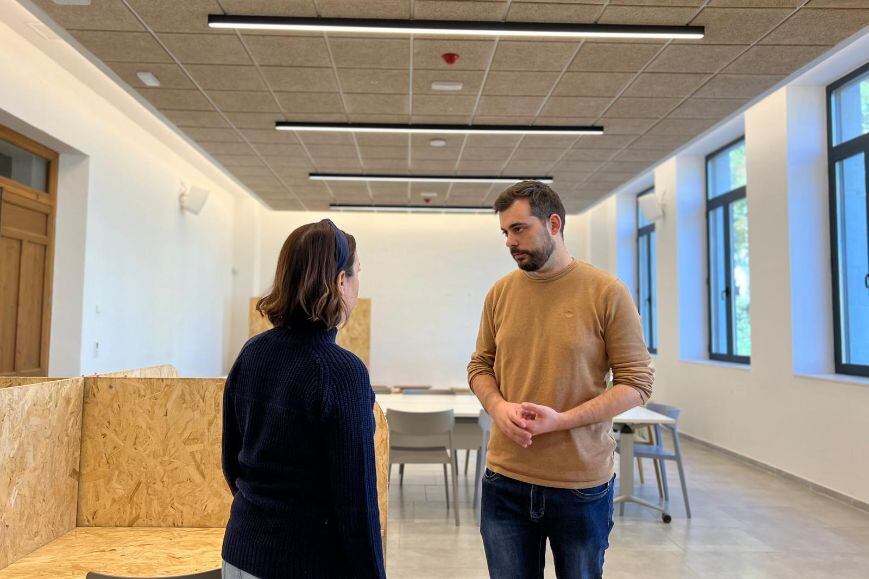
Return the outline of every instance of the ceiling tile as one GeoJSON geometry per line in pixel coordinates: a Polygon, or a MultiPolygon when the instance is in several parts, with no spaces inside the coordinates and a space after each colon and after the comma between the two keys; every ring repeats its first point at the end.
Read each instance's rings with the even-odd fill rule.
{"type": "Polygon", "coordinates": [[[544,161],[534,161],[512,160],[505,165],[503,171],[508,174],[534,176],[545,176],[546,172],[548,169],[548,163],[544,161]]]}
{"type": "Polygon", "coordinates": [[[408,155],[408,146],[390,147],[360,146],[359,151],[362,157],[363,161],[377,159],[406,159],[408,155]]]}
{"type": "Polygon", "coordinates": [[[245,129],[241,131],[247,140],[254,144],[261,143],[289,143],[294,144],[298,143],[296,136],[293,132],[275,130],[273,125],[271,128],[263,129],[245,129]]]}
{"type": "Polygon", "coordinates": [[[228,125],[219,113],[210,111],[163,110],[162,113],[171,121],[179,127],[195,127],[218,128],[228,127],[228,125]]]}
{"type": "Polygon", "coordinates": [[[305,151],[300,145],[284,143],[258,143],[254,145],[257,152],[265,157],[282,156],[295,157],[301,159],[307,159],[305,151]]]}
{"type": "Polygon", "coordinates": [[[709,0],[610,0],[608,4],[615,5],[644,6],[681,7],[699,6],[707,2],[709,0]]]}
{"type": "Polygon", "coordinates": [[[544,97],[528,97],[518,96],[514,97],[506,96],[483,96],[480,100],[477,110],[477,114],[487,116],[495,116],[499,115],[508,116],[535,116],[540,108],[544,101],[544,97]]]}
{"type": "Polygon", "coordinates": [[[278,67],[261,67],[262,73],[271,89],[276,91],[291,92],[337,92],[338,88],[332,68],[278,67]]]}
{"type": "MultiPolygon", "coordinates": [[[[227,14],[250,15],[293,16],[302,17],[316,17],[317,15],[313,0],[257,0],[253,3],[249,0],[219,0],[227,14]]],[[[320,4],[324,3],[320,0],[320,4]]]]}
{"type": "Polygon", "coordinates": [[[235,112],[224,112],[225,115],[234,126],[240,129],[274,129],[275,121],[282,120],[281,114],[271,113],[235,112]]]}
{"type": "Polygon", "coordinates": [[[249,144],[242,142],[232,142],[210,141],[199,141],[199,144],[207,151],[212,154],[241,155],[252,155],[254,153],[249,144]]]}
{"type": "MultiPolygon", "coordinates": [[[[756,41],[787,17],[792,11],[787,9],[711,8],[707,7],[703,9],[699,16],[691,22],[691,25],[701,25],[706,27],[703,44],[750,44],[756,41]]],[[[675,41],[679,44],[697,45],[698,41],[687,41],[675,41]]]]}
{"type": "Polygon", "coordinates": [[[569,158],[576,161],[604,161],[613,158],[617,151],[604,149],[592,149],[576,148],[566,152],[564,159],[569,158]]]}
{"type": "Polygon", "coordinates": [[[716,123],[718,119],[689,119],[667,118],[662,120],[648,131],[646,135],[683,135],[694,136],[706,130],[716,123]]]}
{"type": "Polygon", "coordinates": [[[674,44],[666,47],[663,51],[650,65],[647,69],[650,72],[671,72],[684,73],[689,72],[693,73],[716,72],[728,63],[745,48],[739,45],[680,45],[674,44]]]}
{"type": "Polygon", "coordinates": [[[343,158],[317,159],[317,167],[319,171],[329,172],[333,171],[338,172],[359,172],[362,168],[358,160],[349,157],[347,158],[343,158]]]}
{"type": "Polygon", "coordinates": [[[481,83],[484,77],[484,71],[478,71],[446,70],[441,71],[431,70],[416,69],[412,71],[413,81],[413,90],[414,94],[423,94],[478,95],[481,83]],[[435,90],[431,88],[432,83],[437,81],[460,82],[464,85],[461,91],[445,91],[435,90]]]}
{"type": "Polygon", "coordinates": [[[659,44],[619,43],[609,43],[585,42],[571,65],[569,70],[580,71],[623,72],[637,72],[651,60],[663,47],[659,44]]]}
{"type": "Polygon", "coordinates": [[[477,98],[473,96],[457,96],[440,94],[434,95],[413,95],[413,113],[416,115],[471,115],[477,98]]]}
{"type": "Polygon", "coordinates": [[[477,125],[484,124],[499,124],[522,125],[531,125],[535,123],[535,117],[531,116],[497,116],[475,115],[470,122],[477,125]]]}
{"type": "Polygon", "coordinates": [[[321,67],[327,67],[331,66],[325,41],[322,37],[296,36],[251,36],[245,35],[244,40],[254,59],[261,66],[321,67]]]}
{"type": "Polygon", "coordinates": [[[338,93],[303,93],[275,92],[281,106],[289,118],[296,120],[309,120],[300,117],[299,113],[344,113],[344,106],[338,93]]]}
{"type": "Polygon", "coordinates": [[[636,137],[629,135],[605,135],[591,136],[583,137],[580,142],[581,147],[593,149],[619,149],[624,147],[636,137]]]}
{"type": "MultiPolygon", "coordinates": [[[[577,137],[572,135],[561,136],[555,135],[527,135],[522,138],[522,147],[528,148],[537,147],[549,148],[550,147],[558,147],[567,148],[577,141],[577,137]]],[[[583,119],[579,124],[586,125],[591,123],[594,119],[583,119]]],[[[540,124],[545,124],[541,122],[540,124]]]]}
{"type": "Polygon", "coordinates": [[[786,75],[791,73],[828,50],[826,46],[798,45],[789,46],[759,45],[750,49],[723,71],[727,73],[746,74],[775,74],[786,75]]]}
{"type": "Polygon", "coordinates": [[[337,72],[342,92],[347,93],[370,93],[407,94],[409,89],[409,71],[404,70],[366,69],[338,69],[337,72]]]}
{"type": "Polygon", "coordinates": [[[774,85],[784,77],[776,75],[743,75],[719,74],[697,92],[696,96],[703,98],[753,98],[774,85]]]}
{"type": "Polygon", "coordinates": [[[180,67],[174,64],[160,64],[156,63],[144,64],[115,62],[111,62],[106,64],[120,77],[133,88],[142,88],[146,86],[137,76],[137,72],[149,72],[155,75],[160,82],[160,87],[167,89],[195,89],[194,85],[180,67]]]}
{"type": "Polygon", "coordinates": [[[405,69],[409,66],[410,41],[406,39],[376,39],[370,38],[364,39],[340,37],[330,38],[329,43],[336,68],[382,68],[405,69]]]}
{"type": "Polygon", "coordinates": [[[407,114],[388,114],[366,113],[361,113],[357,114],[352,114],[348,115],[348,122],[359,123],[407,123],[409,122],[407,114]]]}
{"type": "Polygon", "coordinates": [[[680,99],[676,98],[638,98],[620,97],[606,112],[603,121],[605,127],[608,117],[619,118],[658,118],[663,116],[669,112],[672,108],[679,104],[680,99]]]}
{"type": "Polygon", "coordinates": [[[356,136],[356,140],[360,146],[407,146],[408,139],[408,135],[392,134],[364,133],[358,133],[356,136]]]}
{"type": "Polygon", "coordinates": [[[615,134],[638,135],[644,132],[656,122],[656,119],[644,118],[607,118],[600,124],[604,126],[605,134],[615,134]]]}
{"type": "Polygon", "coordinates": [[[630,73],[575,72],[569,72],[564,74],[554,93],[558,96],[616,96],[627,85],[634,75],[630,73]]]}
{"type": "Polygon", "coordinates": [[[623,94],[628,97],[658,98],[663,97],[683,97],[689,95],[703,83],[710,76],[705,74],[646,73],[639,75],[627,90],[623,94]]]}
{"type": "MultiPolygon", "coordinates": [[[[857,32],[869,24],[869,9],[861,10],[843,10],[827,9],[823,10],[803,8],[763,40],[761,44],[819,44],[832,45],[857,32]]],[[[863,7],[869,7],[868,3],[863,7]]]]}
{"type": "Polygon", "coordinates": [[[377,159],[372,161],[366,161],[364,164],[365,170],[369,172],[383,172],[402,171],[407,170],[408,165],[406,160],[386,159],[377,159]]]}
{"type": "Polygon", "coordinates": [[[273,174],[272,170],[268,167],[263,165],[264,166],[236,167],[233,168],[232,173],[237,177],[242,178],[262,176],[272,176],[273,174]]]}
{"type": "Polygon", "coordinates": [[[607,6],[599,22],[603,24],[637,24],[660,25],[687,25],[697,13],[697,9],[692,7],[639,6],[607,6]]]}
{"type": "Polygon", "coordinates": [[[346,94],[344,97],[348,111],[348,113],[359,114],[408,114],[409,98],[405,95],[367,94],[357,94],[346,94]]]}
{"type": "Polygon", "coordinates": [[[283,170],[304,171],[313,170],[314,168],[309,160],[306,156],[295,156],[279,155],[277,156],[264,156],[265,159],[269,166],[276,170],[283,169],[283,170]]]}
{"type": "Polygon", "coordinates": [[[425,146],[423,147],[416,147],[412,149],[411,159],[431,159],[452,160],[454,163],[458,158],[460,150],[460,147],[442,148],[433,148],[425,146]]]}
{"type": "Polygon", "coordinates": [[[805,0],[710,0],[709,6],[716,7],[751,8],[773,8],[796,7],[803,3],[805,0]]]}
{"type": "Polygon", "coordinates": [[[585,3],[579,4],[547,2],[514,2],[509,5],[508,21],[527,22],[589,23],[593,23],[601,13],[601,6],[585,3]]]}
{"type": "Polygon", "coordinates": [[[35,4],[45,11],[56,22],[64,28],[68,30],[84,29],[89,30],[133,31],[143,31],[144,28],[121,0],[94,0],[88,5],[79,6],[73,5],[59,5],[51,0],[34,0],[35,4]]]}
{"type": "Polygon", "coordinates": [[[578,47],[578,43],[552,42],[501,41],[498,45],[492,65],[492,70],[562,71],[578,47]]]}
{"type": "Polygon", "coordinates": [[[528,161],[545,161],[554,162],[565,153],[564,148],[523,148],[521,147],[513,153],[513,159],[528,161]]]}
{"type": "Polygon", "coordinates": [[[562,160],[558,164],[558,174],[573,173],[582,173],[586,174],[597,170],[603,163],[599,161],[590,161],[574,158],[574,151],[569,151],[562,160]]]}
{"type": "Polygon", "coordinates": [[[358,159],[358,149],[354,146],[342,146],[329,144],[329,145],[307,145],[308,151],[316,161],[322,158],[347,158],[358,159]]]}
{"type": "Polygon", "coordinates": [[[223,65],[184,65],[188,71],[203,89],[228,90],[262,90],[266,88],[255,66],[223,65]]]}
{"type": "Polygon", "coordinates": [[[487,1],[446,1],[416,0],[413,4],[413,19],[436,20],[467,20],[472,21],[503,20],[506,14],[507,2],[501,1],[497,2],[487,1]]]}
{"type": "Polygon", "coordinates": [[[382,18],[405,19],[410,18],[410,0],[317,0],[316,4],[319,8],[321,17],[372,18],[382,18]]]}
{"type": "Polygon", "coordinates": [[[665,151],[642,149],[637,149],[629,148],[617,153],[614,159],[621,161],[639,161],[652,162],[661,159],[664,155],[668,155],[670,153],[665,151]]]}
{"type": "Polygon", "coordinates": [[[602,113],[605,108],[609,103],[610,99],[602,98],[580,97],[551,97],[547,102],[540,114],[543,116],[573,116],[596,117],[602,113]]]}
{"type": "Polygon", "coordinates": [[[687,135],[644,135],[631,144],[633,148],[640,149],[666,150],[671,151],[688,141],[692,137],[687,135]]]}
{"type": "Polygon", "coordinates": [[[155,88],[139,88],[137,91],[156,107],[160,109],[172,109],[198,111],[210,111],[214,109],[199,90],[186,90],[155,88]]]}
{"type": "Polygon", "coordinates": [[[280,110],[272,94],[264,91],[208,91],[208,95],[212,99],[219,109],[225,112],[264,112],[279,113],[280,110]]]}
{"type": "Polygon", "coordinates": [[[234,34],[231,30],[210,29],[207,24],[207,15],[212,14],[218,14],[223,13],[217,0],[185,0],[181,2],[174,0],[126,0],[132,8],[147,24],[151,29],[157,32],[192,32],[204,34],[234,34]]]}
{"type": "Polygon", "coordinates": [[[163,33],[159,35],[161,40],[172,54],[181,62],[185,64],[231,64],[240,65],[251,64],[251,61],[238,38],[232,35],[178,34],[163,33]]]}
{"type": "Polygon", "coordinates": [[[496,148],[515,147],[524,137],[520,135],[492,135],[472,134],[466,136],[465,146],[483,148],[496,148]]]}
{"type": "Polygon", "coordinates": [[[560,75],[555,72],[525,72],[491,71],[486,78],[486,83],[483,94],[488,95],[513,96],[547,96],[552,89],[554,83],[560,75]]]}
{"type": "Polygon", "coordinates": [[[699,98],[690,98],[676,108],[669,116],[673,118],[701,119],[703,118],[722,119],[739,108],[747,102],[746,99],[721,99],[699,98]]]}
{"type": "Polygon", "coordinates": [[[497,160],[502,162],[505,162],[511,154],[514,149],[509,147],[503,148],[472,148],[466,147],[462,152],[462,160],[497,160]]]}
{"type": "Polygon", "coordinates": [[[476,172],[500,172],[503,166],[503,161],[493,160],[475,160],[461,159],[458,165],[458,170],[467,174],[473,174],[476,172]]]}
{"type": "Polygon", "coordinates": [[[144,63],[171,63],[172,59],[150,34],[138,32],[120,32],[82,30],[69,32],[91,52],[101,60],[144,63]]]}
{"type": "Polygon", "coordinates": [[[219,155],[213,155],[220,163],[227,167],[253,167],[266,166],[262,159],[255,155],[228,155],[223,154],[219,155]]]}
{"type": "Polygon", "coordinates": [[[197,141],[241,142],[242,139],[235,130],[227,128],[202,128],[187,127],[183,130],[189,137],[197,141]]]}
{"type": "MultiPolygon", "coordinates": [[[[414,39],[413,46],[413,66],[415,71],[419,69],[442,70],[485,70],[490,60],[495,44],[494,40],[458,40],[414,39]],[[441,56],[446,53],[455,53],[459,55],[459,59],[452,65],[446,64],[441,56]]],[[[405,47],[401,55],[407,55],[409,48],[405,47]]],[[[407,67],[407,60],[403,60],[402,67],[407,67]]]]}

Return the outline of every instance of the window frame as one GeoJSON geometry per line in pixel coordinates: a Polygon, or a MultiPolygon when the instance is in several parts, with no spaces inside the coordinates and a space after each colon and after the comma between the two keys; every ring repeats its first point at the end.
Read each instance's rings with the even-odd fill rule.
{"type": "MultiPolygon", "coordinates": [[[[828,195],[830,226],[830,239],[832,282],[834,362],[835,373],[839,374],[869,377],[869,365],[843,363],[843,348],[841,330],[842,305],[840,301],[839,264],[839,235],[837,219],[838,209],[838,193],[836,185],[836,164],[861,153],[864,155],[865,187],[869,193],[869,132],[837,145],[833,145],[833,117],[832,96],[835,91],[853,80],[869,73],[869,62],[827,86],[826,91],[827,151],[828,173],[828,195]]],[[[866,208],[867,216],[867,223],[869,223],[869,194],[867,194],[866,208]]],[[[867,272],[866,283],[869,289],[869,274],[867,272]]],[[[867,244],[869,244],[869,233],[867,233],[867,244]]]]}
{"type": "Polygon", "coordinates": [[[747,199],[747,184],[734,189],[710,199],[709,194],[709,161],[724,151],[745,140],[746,136],[742,135],[706,155],[704,163],[704,185],[706,232],[706,250],[707,272],[706,280],[707,312],[707,351],[710,360],[750,365],[751,356],[734,355],[733,324],[732,261],[729,208],[732,204],[743,199],[747,199]],[[723,239],[725,262],[726,314],[727,338],[727,353],[713,353],[712,319],[711,268],[710,252],[711,248],[710,225],[710,214],[720,207],[724,208],[724,224],[723,239]]]}
{"type": "MultiPolygon", "coordinates": [[[[639,204],[639,198],[654,193],[654,186],[640,192],[636,196],[635,202],[637,217],[636,242],[637,268],[637,309],[642,314],[641,299],[641,281],[640,277],[642,269],[641,264],[640,245],[642,237],[647,237],[648,252],[647,269],[647,281],[649,289],[649,317],[650,339],[646,345],[649,352],[653,354],[658,354],[656,324],[656,305],[652,301],[652,295],[658,293],[652,291],[653,276],[652,267],[652,246],[651,239],[655,232],[655,223],[653,222],[641,227],[639,219],[642,213],[639,204]]],[[[654,246],[657,247],[657,241],[654,246]]]]}

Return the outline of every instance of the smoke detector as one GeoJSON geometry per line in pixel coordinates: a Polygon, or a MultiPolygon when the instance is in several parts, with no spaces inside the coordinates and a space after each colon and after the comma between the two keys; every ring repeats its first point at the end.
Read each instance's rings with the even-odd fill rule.
{"type": "Polygon", "coordinates": [[[425,204],[429,204],[439,195],[435,192],[424,192],[419,194],[425,204]]]}
{"type": "Polygon", "coordinates": [[[434,81],[431,85],[432,90],[443,91],[455,92],[463,90],[463,83],[456,81],[434,81]]]}
{"type": "Polygon", "coordinates": [[[435,139],[431,139],[429,143],[431,147],[439,148],[442,147],[446,146],[447,142],[445,139],[437,138],[433,138],[435,139]]]}

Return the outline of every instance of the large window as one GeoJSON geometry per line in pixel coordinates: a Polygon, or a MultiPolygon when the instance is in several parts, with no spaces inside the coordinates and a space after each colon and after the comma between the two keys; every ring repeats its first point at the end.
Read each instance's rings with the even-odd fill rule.
{"type": "Polygon", "coordinates": [[[749,364],[751,351],[749,267],[748,212],[746,193],[745,139],[741,139],[709,155],[706,160],[708,265],[709,331],[709,354],[711,359],[749,364]]]}
{"type": "Polygon", "coordinates": [[[640,209],[639,198],[645,195],[653,194],[654,190],[650,189],[639,194],[637,198],[637,221],[638,225],[637,234],[638,278],[638,291],[637,300],[643,326],[644,336],[648,350],[653,353],[657,353],[656,265],[656,244],[655,223],[647,220],[640,209]]]}
{"type": "Polygon", "coordinates": [[[869,219],[869,202],[867,196],[869,169],[869,63],[828,87],[828,151],[834,310],[835,364],[837,373],[869,376],[869,235],[866,230],[869,219]]]}

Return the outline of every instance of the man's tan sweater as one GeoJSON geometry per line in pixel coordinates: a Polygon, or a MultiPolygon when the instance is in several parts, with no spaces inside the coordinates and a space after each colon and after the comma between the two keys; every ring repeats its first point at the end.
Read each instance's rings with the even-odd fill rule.
{"type": "MultiPolygon", "coordinates": [[[[486,296],[475,351],[468,366],[469,383],[479,374],[494,376],[504,400],[515,403],[532,402],[565,412],[601,394],[606,390],[605,375],[612,368],[614,385],[622,384],[635,388],[645,403],[652,392],[653,374],[637,310],[626,287],[615,277],[588,264],[574,262],[561,272],[545,277],[518,270],[497,281],[486,296]]],[[[523,449],[494,427],[489,441],[487,465],[490,470],[523,482],[558,488],[589,488],[608,482],[613,474],[614,441],[611,420],[566,431],[559,431],[536,436],[529,448],[523,449]]]]}

